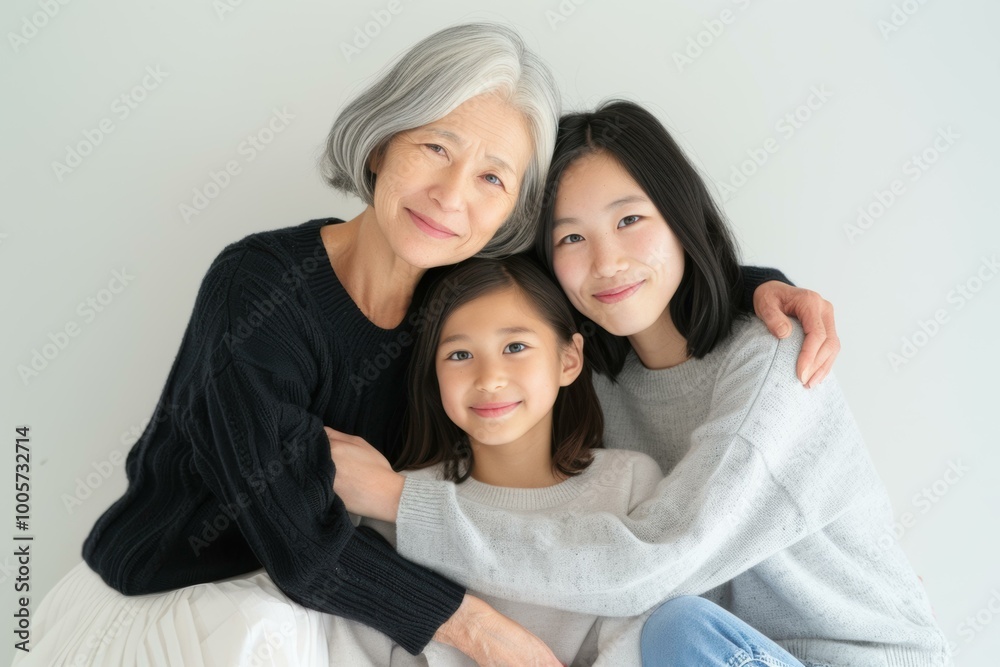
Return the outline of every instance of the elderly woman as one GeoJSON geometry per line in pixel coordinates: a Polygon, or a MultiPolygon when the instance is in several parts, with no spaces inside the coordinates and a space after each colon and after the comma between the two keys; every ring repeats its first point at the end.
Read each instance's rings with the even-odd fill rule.
{"type": "MultiPolygon", "coordinates": [[[[432,638],[454,645],[482,664],[559,664],[541,641],[449,580],[403,559],[371,529],[355,528],[333,488],[335,474],[324,425],[364,438],[392,460],[398,451],[405,398],[403,380],[415,326],[434,314],[432,303],[422,312],[414,295],[426,272],[476,255],[500,257],[529,248],[559,119],[559,98],[548,68],[506,27],[476,24],[447,28],[415,45],[379,80],[344,109],[331,130],[326,158],[331,185],[359,195],[368,206],[352,220],[323,219],[249,236],[225,248],[208,269],[153,419],[127,458],[128,490],[98,521],[83,546],[84,559],[45,597],[34,619],[36,643],[18,664],[328,665],[328,646],[337,640],[326,613],[354,619],[416,655],[432,638]]],[[[774,306],[796,302],[796,315],[818,319],[827,305],[815,295],[770,282],[776,326],[784,319],[774,306]]],[[[821,375],[833,357],[815,354],[824,338],[819,334],[802,362],[821,375]]]]}

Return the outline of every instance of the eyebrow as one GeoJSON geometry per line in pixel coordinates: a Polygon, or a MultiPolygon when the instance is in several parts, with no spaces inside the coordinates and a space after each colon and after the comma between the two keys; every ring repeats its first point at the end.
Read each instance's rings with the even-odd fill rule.
{"type": "MultiPolygon", "coordinates": [[[[609,203],[604,209],[604,211],[610,211],[627,204],[644,203],[649,203],[649,198],[641,195],[629,195],[619,198],[609,203]]],[[[565,217],[554,221],[553,230],[563,224],[574,222],[578,222],[578,219],[573,217],[565,217]]]]}
{"type": "MultiPolygon", "coordinates": [[[[537,334],[534,330],[524,327],[506,327],[497,330],[496,334],[503,336],[518,334],[537,334]]],[[[453,342],[469,340],[472,338],[465,334],[454,334],[442,340],[439,344],[439,348],[453,342]]]]}
{"type": "MultiPolygon", "coordinates": [[[[446,130],[434,128],[424,128],[429,132],[436,135],[450,140],[460,146],[465,146],[469,143],[464,140],[453,132],[446,130]]],[[[497,156],[493,155],[485,155],[486,160],[498,168],[506,171],[513,175],[516,174],[515,170],[511,167],[509,163],[497,156]]]]}

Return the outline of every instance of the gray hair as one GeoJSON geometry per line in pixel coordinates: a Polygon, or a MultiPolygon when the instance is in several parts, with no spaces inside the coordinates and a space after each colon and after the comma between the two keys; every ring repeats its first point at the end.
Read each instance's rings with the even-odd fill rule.
{"type": "Polygon", "coordinates": [[[555,80],[546,64],[526,47],[520,36],[511,28],[493,23],[470,23],[444,28],[419,42],[402,55],[378,80],[347,104],[333,124],[321,162],[325,180],[339,191],[359,196],[367,205],[373,204],[375,175],[368,168],[370,157],[379,155],[396,134],[439,120],[467,100],[485,93],[497,93],[525,116],[534,147],[513,212],[477,257],[499,258],[527,250],[533,242],[539,209],[554,146],[560,112],[560,100],[555,80]]]}

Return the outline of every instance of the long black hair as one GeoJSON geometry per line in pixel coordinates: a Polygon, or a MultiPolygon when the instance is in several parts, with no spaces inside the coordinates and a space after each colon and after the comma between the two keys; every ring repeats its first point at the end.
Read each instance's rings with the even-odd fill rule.
{"type": "MultiPolygon", "coordinates": [[[[467,435],[449,419],[442,404],[435,363],[441,332],[449,316],[459,307],[477,298],[506,289],[517,289],[551,327],[562,344],[570,344],[577,330],[571,306],[560,288],[530,255],[517,255],[503,260],[473,258],[460,263],[440,274],[428,288],[423,305],[437,316],[418,329],[408,373],[409,410],[407,416],[404,445],[395,465],[395,469],[419,468],[444,462],[446,479],[458,482],[465,480],[472,472],[473,454],[467,435]]],[[[552,453],[553,469],[567,476],[579,474],[591,463],[593,449],[603,444],[603,415],[592,383],[589,369],[585,363],[580,374],[570,385],[560,388],[553,408],[552,437],[552,453]]]]}
{"type": "MultiPolygon", "coordinates": [[[[673,323],[687,341],[688,353],[697,359],[705,356],[730,333],[734,321],[746,313],[742,304],[743,282],[739,267],[737,247],[723,216],[698,173],[662,124],[648,111],[630,101],[614,100],[604,103],[592,112],[565,115],[560,121],[555,151],[549,173],[535,247],[536,256],[552,272],[552,235],[556,194],[562,175],[569,166],[584,156],[602,153],[614,158],[644,191],[657,208],[684,249],[684,272],[678,288],[668,306],[673,323]]],[[[626,338],[612,335],[577,312],[579,327],[593,334],[587,337],[586,355],[597,371],[614,379],[621,370],[630,347],[626,338]]]]}

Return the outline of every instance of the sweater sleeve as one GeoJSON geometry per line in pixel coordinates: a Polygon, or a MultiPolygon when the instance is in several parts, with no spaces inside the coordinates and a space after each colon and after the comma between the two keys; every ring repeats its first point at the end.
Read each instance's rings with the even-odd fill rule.
{"type": "Polygon", "coordinates": [[[206,363],[209,381],[194,398],[186,427],[194,444],[193,466],[224,507],[235,508],[235,520],[257,559],[284,593],[306,607],[359,621],[388,635],[411,653],[417,654],[460,605],[465,590],[440,576],[400,557],[381,536],[368,528],[355,528],[341,500],[333,492],[334,468],[321,418],[311,410],[318,387],[319,332],[294,295],[261,313],[260,300],[273,294],[274,281],[262,276],[280,276],[284,268],[278,259],[250,250],[237,262],[217,263],[205,278],[203,310],[218,313],[199,334],[203,345],[213,347],[206,363]],[[235,322],[251,324],[237,332],[235,322]],[[220,267],[238,265],[235,270],[220,267]]]}
{"type": "Polygon", "coordinates": [[[606,514],[568,511],[535,517],[511,515],[500,520],[483,519],[492,509],[462,501],[451,483],[406,479],[397,517],[397,545],[401,553],[417,562],[437,564],[443,574],[492,595],[605,616],[635,616],[663,601],[682,594],[700,594],[725,582],[835,520],[870,489],[881,487],[859,434],[835,381],[807,391],[795,380],[794,363],[803,336],[799,326],[788,339],[776,340],[754,321],[756,335],[737,340],[719,372],[706,424],[693,431],[689,451],[656,487],[651,497],[622,517],[606,514]],[[545,547],[559,567],[543,573],[531,571],[522,564],[533,562],[532,554],[545,547]],[[476,527],[490,525],[489,534],[476,527]]]}
{"type": "Polygon", "coordinates": [[[743,266],[740,267],[744,288],[742,299],[743,307],[746,312],[754,313],[753,302],[753,296],[756,288],[768,281],[776,280],[791,285],[795,285],[780,270],[772,268],[749,266],[743,266]]]}

